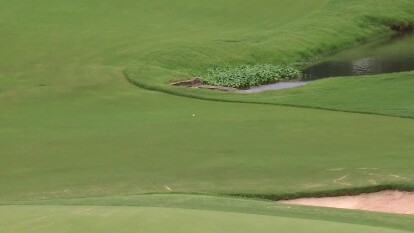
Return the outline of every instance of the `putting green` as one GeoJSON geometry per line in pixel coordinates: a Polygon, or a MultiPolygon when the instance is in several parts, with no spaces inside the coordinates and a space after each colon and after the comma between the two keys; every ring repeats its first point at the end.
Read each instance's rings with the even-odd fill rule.
{"type": "Polygon", "coordinates": [[[180,233],[185,232],[267,232],[271,231],[296,232],[334,232],[346,233],[350,232],[383,233],[401,233],[407,231],[394,230],[383,228],[331,222],[280,217],[214,211],[145,207],[108,207],[86,206],[9,206],[0,208],[0,232],[7,232],[86,232],[145,232],[149,233],[172,232],[180,233]]]}
{"type": "Polygon", "coordinates": [[[43,207],[54,206],[78,207],[87,206],[91,208],[96,207],[138,207],[134,209],[145,207],[156,207],[168,209],[179,209],[209,211],[213,211],[225,213],[240,213],[252,215],[281,217],[293,219],[301,219],[321,221],[336,223],[342,223],[402,230],[412,230],[414,226],[413,216],[389,214],[370,212],[323,208],[289,205],[281,204],[277,202],[233,198],[229,197],[223,197],[199,195],[179,194],[152,194],[150,195],[131,195],[96,197],[73,198],[65,199],[43,200],[2,202],[0,204],[5,208],[0,208],[6,212],[16,206],[36,207],[40,209],[43,207]]]}

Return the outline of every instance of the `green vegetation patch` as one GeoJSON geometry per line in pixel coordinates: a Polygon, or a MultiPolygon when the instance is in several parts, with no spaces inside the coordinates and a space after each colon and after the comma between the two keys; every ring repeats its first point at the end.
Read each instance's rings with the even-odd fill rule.
{"type": "Polygon", "coordinates": [[[293,67],[287,66],[277,66],[269,64],[258,64],[254,65],[243,65],[236,67],[217,67],[208,69],[207,74],[205,78],[205,82],[210,85],[230,87],[239,88],[246,88],[263,84],[266,84],[295,79],[299,79],[301,76],[301,72],[293,67]]]}

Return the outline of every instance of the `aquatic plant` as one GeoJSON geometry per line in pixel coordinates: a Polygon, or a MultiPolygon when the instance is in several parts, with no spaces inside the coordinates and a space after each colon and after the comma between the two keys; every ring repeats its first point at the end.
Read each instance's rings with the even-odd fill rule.
{"type": "Polygon", "coordinates": [[[281,65],[277,66],[269,64],[258,64],[254,65],[243,65],[236,67],[216,67],[207,69],[207,74],[204,78],[205,82],[210,85],[230,87],[239,88],[246,88],[263,84],[267,84],[272,83],[300,78],[302,75],[300,71],[292,67],[288,66],[281,65]]]}

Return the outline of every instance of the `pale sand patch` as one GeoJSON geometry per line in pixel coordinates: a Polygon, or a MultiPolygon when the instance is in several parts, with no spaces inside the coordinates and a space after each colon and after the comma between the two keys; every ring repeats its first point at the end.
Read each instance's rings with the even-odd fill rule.
{"type": "Polygon", "coordinates": [[[414,215],[414,192],[392,191],[382,191],[374,193],[366,194],[362,194],[355,196],[324,197],[322,198],[303,198],[285,201],[281,201],[282,203],[291,204],[301,205],[316,206],[337,208],[348,209],[354,209],[370,211],[404,214],[409,214],[414,215]]]}

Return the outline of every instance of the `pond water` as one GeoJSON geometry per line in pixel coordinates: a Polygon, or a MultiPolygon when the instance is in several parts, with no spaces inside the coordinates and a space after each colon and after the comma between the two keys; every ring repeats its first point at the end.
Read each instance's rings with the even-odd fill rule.
{"type": "Polygon", "coordinates": [[[366,75],[398,72],[414,70],[414,37],[413,33],[408,35],[395,36],[392,38],[384,41],[380,41],[357,47],[339,53],[325,59],[320,63],[305,69],[303,72],[307,80],[312,80],[329,77],[366,75]]]}
{"type": "Polygon", "coordinates": [[[252,93],[270,90],[276,90],[305,85],[311,81],[323,78],[345,76],[352,76],[387,73],[409,71],[414,70],[414,34],[407,34],[403,35],[395,35],[390,38],[370,43],[347,50],[328,57],[324,59],[319,63],[308,68],[302,71],[305,77],[303,81],[289,82],[284,82],[273,84],[260,86],[241,91],[245,93],[252,93]]]}

